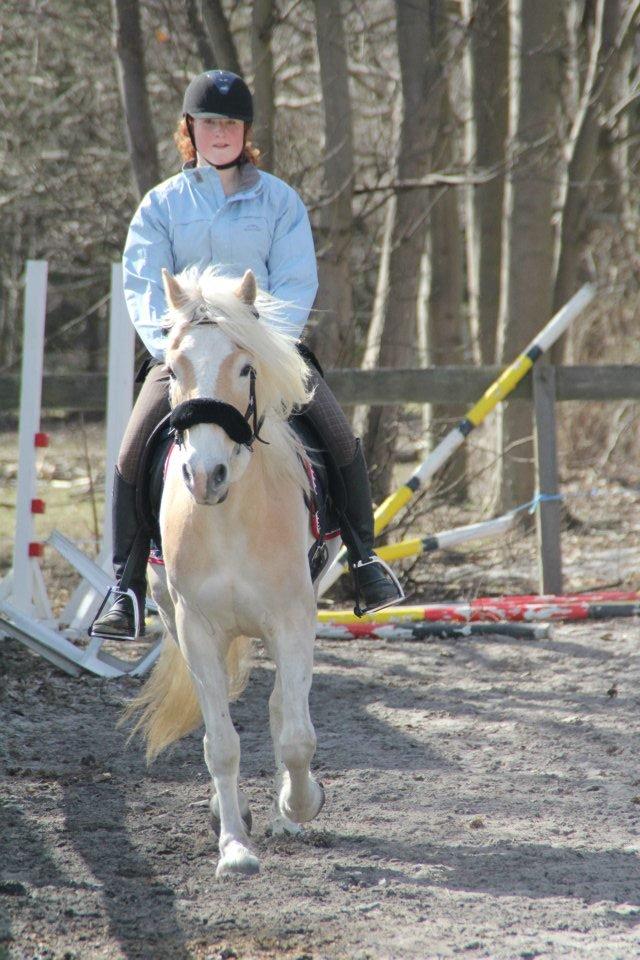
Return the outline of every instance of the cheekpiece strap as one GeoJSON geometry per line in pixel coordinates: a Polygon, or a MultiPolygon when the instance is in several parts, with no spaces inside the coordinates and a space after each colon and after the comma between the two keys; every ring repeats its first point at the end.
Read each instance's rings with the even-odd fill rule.
{"type": "Polygon", "coordinates": [[[250,375],[250,397],[248,406],[245,415],[245,420],[252,423],[252,440],[255,439],[264,444],[269,446],[269,442],[262,439],[260,435],[260,430],[265,420],[264,413],[258,420],[257,411],[256,388],[256,371],[252,368],[250,375]]]}

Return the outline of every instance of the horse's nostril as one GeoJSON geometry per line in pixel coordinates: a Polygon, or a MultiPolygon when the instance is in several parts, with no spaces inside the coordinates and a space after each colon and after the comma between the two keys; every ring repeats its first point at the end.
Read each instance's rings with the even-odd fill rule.
{"type": "Polygon", "coordinates": [[[191,485],[191,477],[189,469],[187,464],[182,464],[182,472],[185,483],[189,486],[191,485]]]}
{"type": "Polygon", "coordinates": [[[220,464],[215,470],[213,476],[214,481],[216,485],[221,485],[226,481],[227,477],[227,468],[225,464],[220,464]]]}

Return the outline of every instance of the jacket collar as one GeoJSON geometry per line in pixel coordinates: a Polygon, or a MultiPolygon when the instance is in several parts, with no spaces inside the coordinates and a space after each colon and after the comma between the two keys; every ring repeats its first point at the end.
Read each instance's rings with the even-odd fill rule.
{"type": "MultiPolygon", "coordinates": [[[[238,189],[233,193],[225,196],[226,200],[238,199],[248,194],[253,194],[260,186],[260,174],[255,165],[250,163],[245,163],[239,168],[240,182],[238,189]]],[[[189,161],[182,166],[182,172],[193,177],[197,180],[211,185],[216,191],[221,190],[220,178],[214,167],[202,166],[198,167],[195,161],[189,161]]]]}

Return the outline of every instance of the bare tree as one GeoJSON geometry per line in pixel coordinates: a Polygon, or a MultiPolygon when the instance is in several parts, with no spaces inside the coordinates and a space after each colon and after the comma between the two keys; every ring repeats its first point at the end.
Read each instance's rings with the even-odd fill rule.
{"type": "Polygon", "coordinates": [[[153,126],[147,89],[144,50],[138,0],[113,0],[113,26],[117,73],[125,120],[127,142],[135,183],[140,198],[161,179],[158,158],[156,135],[153,126]]]}
{"type": "MultiPolygon", "coordinates": [[[[558,239],[558,262],[554,293],[554,308],[559,309],[573,294],[577,288],[579,265],[593,222],[589,214],[593,212],[593,177],[602,154],[601,148],[612,92],[620,78],[620,66],[624,64],[633,18],[625,18],[622,0],[597,0],[594,12],[594,27],[588,69],[580,104],[574,122],[569,146],[570,152],[565,196],[558,239]]],[[[554,351],[554,359],[559,362],[562,358],[565,337],[554,351]]],[[[613,192],[624,175],[621,170],[612,179],[613,192]]]]}
{"type": "MultiPolygon", "coordinates": [[[[503,162],[508,122],[508,5],[506,0],[497,3],[492,0],[463,0],[464,18],[469,30],[469,42],[466,49],[466,62],[469,92],[468,115],[466,126],[466,160],[468,164],[488,168],[497,168],[503,162]]],[[[481,364],[495,363],[500,286],[500,272],[504,178],[501,173],[484,183],[467,187],[467,256],[470,320],[474,336],[475,356],[481,364]]]]}
{"type": "MultiPolygon", "coordinates": [[[[510,0],[510,59],[509,68],[510,120],[508,153],[510,162],[505,192],[499,342],[499,356],[502,363],[510,362],[550,317],[553,303],[554,238],[552,218],[558,173],[559,151],[557,123],[561,72],[561,9],[556,0],[510,0]]],[[[498,421],[503,455],[499,495],[501,505],[505,510],[527,500],[532,496],[533,482],[530,409],[514,402],[505,404],[498,421]]]]}
{"type": "Polygon", "coordinates": [[[215,68],[216,64],[213,48],[210,42],[201,17],[196,0],[185,0],[185,11],[190,30],[196,42],[200,59],[204,70],[215,68]]]}
{"type": "MultiPolygon", "coordinates": [[[[429,170],[431,147],[437,124],[441,66],[434,52],[434,24],[438,24],[442,15],[441,3],[437,0],[416,5],[415,0],[396,0],[396,29],[402,84],[402,117],[396,164],[397,181],[418,180],[429,170]]],[[[398,191],[389,260],[389,280],[378,362],[380,366],[409,367],[413,365],[417,338],[417,304],[419,269],[425,246],[428,199],[427,190],[398,191]]],[[[397,435],[398,408],[388,406],[370,408],[365,443],[375,496],[379,499],[385,496],[390,488],[397,435]]]]}
{"type": "Polygon", "coordinates": [[[315,6],[318,50],[325,122],[323,197],[316,233],[319,274],[319,291],[316,303],[319,321],[309,336],[310,345],[318,351],[327,366],[340,366],[351,360],[353,353],[351,236],[353,231],[352,197],[354,173],[352,125],[347,56],[340,0],[316,0],[315,6]]]}
{"type": "MultiPolygon", "coordinates": [[[[464,291],[463,242],[459,200],[455,188],[445,186],[433,204],[430,216],[430,269],[427,320],[427,358],[430,365],[464,363],[467,358],[463,301],[464,291]]],[[[446,169],[453,162],[456,134],[448,83],[441,100],[441,113],[438,136],[438,166],[446,169]]],[[[447,499],[459,502],[467,497],[466,475],[467,448],[463,445],[445,467],[438,479],[447,486],[447,499]]],[[[451,424],[443,426],[438,423],[439,418],[459,419],[467,412],[464,406],[442,406],[434,404],[431,409],[433,439],[438,441],[451,424]]]]}
{"type": "Polygon", "coordinates": [[[242,70],[235,43],[221,0],[201,0],[201,8],[202,18],[212,46],[216,68],[231,71],[242,76],[242,70]]]}
{"type": "Polygon", "coordinates": [[[254,0],[252,10],[251,46],[252,51],[254,102],[255,113],[254,126],[255,139],[261,151],[261,162],[264,169],[272,172],[275,166],[274,143],[274,132],[275,98],[272,44],[272,35],[275,19],[275,10],[273,0],[254,0]]]}

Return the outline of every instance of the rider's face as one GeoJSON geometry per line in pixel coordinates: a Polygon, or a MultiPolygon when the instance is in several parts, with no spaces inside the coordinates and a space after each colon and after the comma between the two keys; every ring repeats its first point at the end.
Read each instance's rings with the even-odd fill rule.
{"type": "Polygon", "coordinates": [[[197,152],[210,163],[217,166],[232,162],[239,156],[243,145],[244,125],[243,121],[224,118],[194,118],[193,125],[194,138],[197,152]]]}

